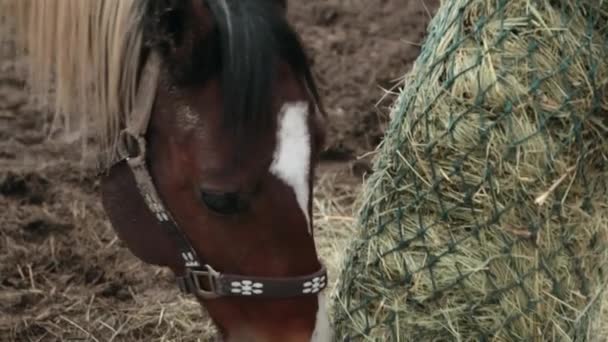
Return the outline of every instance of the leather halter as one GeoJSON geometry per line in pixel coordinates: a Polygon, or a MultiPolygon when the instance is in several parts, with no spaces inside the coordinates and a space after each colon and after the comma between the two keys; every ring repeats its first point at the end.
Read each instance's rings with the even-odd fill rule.
{"type": "Polygon", "coordinates": [[[126,160],[133,174],[138,188],[147,206],[175,243],[184,264],[184,273],[176,277],[179,288],[183,293],[194,294],[204,299],[210,299],[228,296],[262,297],[269,298],[284,298],[316,294],[327,286],[327,273],[323,264],[320,270],[314,273],[298,277],[275,278],[225,274],[215,270],[208,264],[203,263],[183,232],[166,209],[156,190],[146,164],[146,141],[145,137],[156,92],[161,65],[160,57],[152,51],[144,68],[133,111],[127,120],[126,127],[120,134],[118,144],[119,161],[126,160]],[[207,284],[208,288],[203,288],[203,284],[207,284]]]}

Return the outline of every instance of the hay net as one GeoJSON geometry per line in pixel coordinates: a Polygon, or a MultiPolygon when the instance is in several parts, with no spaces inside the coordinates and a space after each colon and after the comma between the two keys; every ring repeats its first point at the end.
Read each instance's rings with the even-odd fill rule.
{"type": "Polygon", "coordinates": [[[608,1],[552,0],[445,0],[432,20],[423,49],[394,105],[389,128],[376,156],[373,174],[367,179],[358,221],[358,233],[347,252],[333,302],[334,323],[338,340],[394,341],[606,341],[602,312],[608,259],[608,1]]]}

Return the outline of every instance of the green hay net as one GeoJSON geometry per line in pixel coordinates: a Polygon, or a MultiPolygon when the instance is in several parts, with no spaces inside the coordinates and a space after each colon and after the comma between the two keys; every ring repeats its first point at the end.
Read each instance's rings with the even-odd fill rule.
{"type": "Polygon", "coordinates": [[[337,340],[358,341],[606,341],[608,316],[603,316],[608,257],[608,1],[445,0],[430,25],[427,40],[392,110],[392,121],[376,157],[373,172],[367,180],[358,221],[358,234],[349,248],[332,304],[337,340]]]}

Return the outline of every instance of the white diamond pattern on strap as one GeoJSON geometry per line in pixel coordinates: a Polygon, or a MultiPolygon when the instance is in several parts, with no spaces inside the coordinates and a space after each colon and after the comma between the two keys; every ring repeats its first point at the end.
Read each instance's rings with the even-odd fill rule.
{"type": "Polygon", "coordinates": [[[186,267],[196,267],[200,266],[199,262],[195,259],[194,255],[190,252],[185,252],[183,253],[182,254],[182,258],[184,259],[186,267]]]}
{"type": "Polygon", "coordinates": [[[246,296],[263,294],[263,289],[264,285],[259,282],[255,282],[248,280],[242,280],[244,281],[231,282],[231,292],[235,294],[240,294],[246,296]]]}
{"type": "Polygon", "coordinates": [[[169,221],[169,218],[161,204],[154,200],[154,199],[151,195],[147,194],[145,196],[145,200],[148,202],[149,206],[156,216],[158,220],[162,222],[166,222],[169,221]]]}
{"type": "Polygon", "coordinates": [[[169,220],[167,215],[165,213],[159,212],[158,214],[157,212],[157,217],[159,221],[165,222],[169,220]]]}
{"type": "Polygon", "coordinates": [[[307,294],[314,293],[312,294],[317,293],[326,286],[326,277],[324,276],[319,276],[321,277],[316,277],[311,280],[304,283],[302,293],[307,294]]]}

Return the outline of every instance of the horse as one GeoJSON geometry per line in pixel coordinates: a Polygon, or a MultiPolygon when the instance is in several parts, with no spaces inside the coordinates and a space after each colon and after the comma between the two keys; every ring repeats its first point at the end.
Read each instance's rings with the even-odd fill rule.
{"type": "Polygon", "coordinates": [[[0,10],[10,14],[11,28],[1,35],[13,39],[25,57],[24,76],[33,93],[42,94],[46,105],[51,108],[57,125],[85,133],[85,154],[95,155],[100,168],[101,200],[111,225],[132,254],[146,263],[171,269],[180,290],[198,300],[217,328],[221,339],[227,341],[330,341],[333,337],[325,301],[327,273],[315,247],[312,208],[315,169],[325,142],[326,117],[303,43],[287,18],[286,0],[0,0],[0,10]]]}

